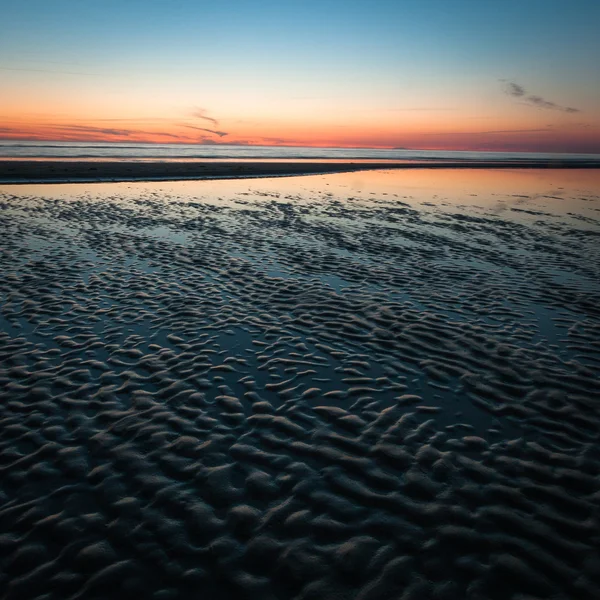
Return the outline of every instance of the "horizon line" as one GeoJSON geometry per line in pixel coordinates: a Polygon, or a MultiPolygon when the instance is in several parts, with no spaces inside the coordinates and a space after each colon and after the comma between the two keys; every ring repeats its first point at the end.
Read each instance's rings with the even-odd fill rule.
{"type": "Polygon", "coordinates": [[[182,142],[131,141],[121,140],[76,140],[36,139],[6,138],[0,137],[0,143],[12,142],[26,144],[46,143],[65,144],[76,144],[137,145],[160,146],[186,146],[211,147],[234,146],[242,148],[247,147],[288,148],[363,150],[374,150],[430,152],[460,152],[493,153],[542,154],[581,154],[600,155],[600,148],[595,152],[575,150],[520,150],[445,148],[429,148],[386,146],[350,146],[287,144],[261,144],[232,142],[228,143],[214,143],[182,142]]]}

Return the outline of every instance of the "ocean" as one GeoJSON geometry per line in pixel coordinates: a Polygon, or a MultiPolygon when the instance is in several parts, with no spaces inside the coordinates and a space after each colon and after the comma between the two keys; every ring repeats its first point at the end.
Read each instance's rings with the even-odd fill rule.
{"type": "Polygon", "coordinates": [[[596,161],[600,160],[600,154],[573,154],[506,152],[487,152],[397,149],[352,148],[323,148],[291,146],[200,145],[105,142],[56,142],[50,141],[34,142],[12,141],[0,141],[0,158],[37,159],[95,159],[122,160],[192,160],[199,159],[232,160],[248,159],[261,160],[317,160],[328,159],[332,160],[421,161],[455,160],[474,161],[500,160],[505,161],[560,161],[569,162],[596,161]]]}

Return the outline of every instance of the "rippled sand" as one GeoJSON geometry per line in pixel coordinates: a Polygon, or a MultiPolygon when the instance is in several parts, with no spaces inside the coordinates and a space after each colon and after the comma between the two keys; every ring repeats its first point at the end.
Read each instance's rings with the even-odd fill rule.
{"type": "Polygon", "coordinates": [[[272,180],[0,187],[0,597],[7,598],[416,599],[598,599],[600,585],[600,172],[408,172],[388,171],[272,180]]]}

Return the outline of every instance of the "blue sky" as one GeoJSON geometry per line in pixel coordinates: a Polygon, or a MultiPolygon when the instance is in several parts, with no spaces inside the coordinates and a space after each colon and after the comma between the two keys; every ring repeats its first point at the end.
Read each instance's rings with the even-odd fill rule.
{"type": "Polygon", "coordinates": [[[170,130],[199,107],[235,130],[235,121],[254,123],[250,128],[239,127],[235,135],[255,140],[279,129],[281,139],[297,137],[302,128],[312,133],[316,143],[333,141],[335,127],[353,131],[340,141],[366,145],[414,142],[419,131],[428,135],[457,129],[467,134],[496,128],[569,130],[564,142],[600,125],[599,0],[450,1],[420,0],[261,2],[145,1],[1,0],[3,20],[0,24],[0,73],[6,90],[7,110],[0,109],[7,130],[11,121],[34,124],[107,118],[171,120],[170,130]],[[522,85],[528,93],[555,105],[578,108],[576,116],[509,96],[502,80],[522,85]],[[414,112],[411,120],[383,113],[414,112]]]}

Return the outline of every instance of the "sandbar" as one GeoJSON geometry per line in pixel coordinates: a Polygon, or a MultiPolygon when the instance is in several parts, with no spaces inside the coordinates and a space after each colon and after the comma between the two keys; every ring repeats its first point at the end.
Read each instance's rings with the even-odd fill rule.
{"type": "Polygon", "coordinates": [[[268,177],[319,174],[377,169],[458,168],[600,168],[600,161],[586,160],[568,160],[560,159],[548,161],[531,160],[491,161],[423,161],[419,162],[361,161],[222,161],[169,161],[165,162],[151,161],[108,161],[18,160],[0,160],[0,183],[54,183],[112,181],[158,181],[268,177]]]}

